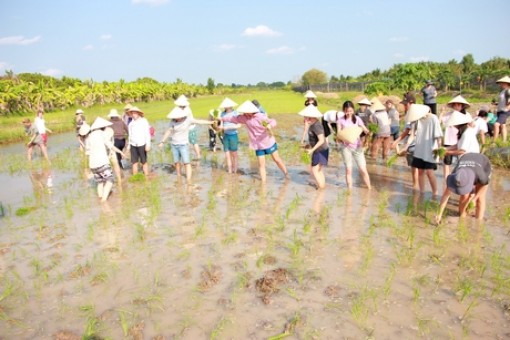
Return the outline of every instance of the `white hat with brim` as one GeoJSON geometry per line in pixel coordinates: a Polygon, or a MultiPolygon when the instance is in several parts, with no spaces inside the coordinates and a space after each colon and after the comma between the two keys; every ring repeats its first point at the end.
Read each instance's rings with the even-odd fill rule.
{"type": "Polygon", "coordinates": [[[371,106],[372,104],[366,97],[361,100],[357,102],[357,104],[362,105],[366,105],[371,106]]]}
{"type": "Polygon", "coordinates": [[[118,117],[120,117],[120,115],[119,115],[117,110],[115,109],[111,109],[108,115],[109,118],[118,117]]]}
{"type": "Polygon", "coordinates": [[[75,112],[76,115],[81,114],[82,114],[85,112],[81,109],[77,109],[75,112]]]}
{"type": "Polygon", "coordinates": [[[510,77],[508,76],[504,76],[504,77],[499,79],[499,80],[496,81],[496,83],[506,83],[510,84],[510,77]]]}
{"type": "Polygon", "coordinates": [[[454,111],[451,115],[449,119],[446,121],[445,126],[455,126],[469,123],[473,121],[473,120],[470,114],[464,114],[458,111],[454,111]]]}
{"type": "Polygon", "coordinates": [[[78,133],[80,136],[84,136],[88,134],[91,130],[91,128],[89,124],[85,123],[83,123],[80,128],[78,132],[78,133]]]}
{"type": "Polygon", "coordinates": [[[371,102],[372,102],[372,105],[370,106],[370,110],[373,112],[386,110],[386,108],[381,102],[378,98],[373,98],[371,102]]]}
{"type": "Polygon", "coordinates": [[[405,117],[405,121],[408,123],[411,123],[416,121],[426,116],[430,111],[430,107],[426,105],[420,104],[411,104],[409,109],[405,117]]]}
{"type": "Polygon", "coordinates": [[[185,98],[181,97],[180,97],[174,101],[174,104],[177,106],[189,106],[190,104],[188,100],[184,97],[185,98]]]}
{"type": "Polygon", "coordinates": [[[306,98],[317,98],[317,96],[310,90],[306,91],[306,92],[304,96],[306,98]]]}
{"type": "Polygon", "coordinates": [[[101,117],[97,117],[94,122],[90,128],[90,130],[94,130],[103,128],[112,125],[112,123],[101,117]]]}
{"type": "Polygon", "coordinates": [[[360,136],[362,132],[362,128],[356,125],[357,126],[352,126],[345,128],[341,130],[337,133],[337,137],[341,140],[348,143],[352,144],[356,142],[360,136]]]}
{"type": "Polygon", "coordinates": [[[135,112],[142,116],[144,116],[144,112],[139,109],[138,107],[135,106],[131,107],[128,111],[129,113],[133,113],[135,112]]]}
{"type": "Polygon", "coordinates": [[[463,104],[465,108],[470,107],[470,103],[466,101],[467,100],[460,95],[458,95],[448,102],[447,106],[451,107],[452,104],[457,103],[463,104]]]}
{"type": "Polygon", "coordinates": [[[177,119],[181,118],[189,116],[188,115],[188,111],[185,109],[180,108],[182,107],[174,107],[167,116],[167,118],[172,119],[177,119]]]}
{"type": "Polygon", "coordinates": [[[255,113],[259,112],[259,109],[249,100],[248,100],[243,103],[237,108],[237,112],[240,114],[251,113],[255,113]]]}
{"type": "Polygon", "coordinates": [[[131,104],[126,104],[124,108],[124,111],[127,111],[133,107],[131,104]]]}
{"type": "Polygon", "coordinates": [[[320,118],[323,116],[319,110],[313,105],[308,105],[302,110],[298,113],[300,115],[305,117],[316,118],[320,118]]]}
{"type": "Polygon", "coordinates": [[[233,101],[229,98],[227,96],[221,103],[219,107],[224,109],[225,108],[232,108],[238,105],[238,104],[233,101]]]}

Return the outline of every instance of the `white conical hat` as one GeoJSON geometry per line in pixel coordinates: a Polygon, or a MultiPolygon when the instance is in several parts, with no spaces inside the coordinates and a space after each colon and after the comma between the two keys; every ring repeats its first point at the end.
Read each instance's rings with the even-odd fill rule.
{"type": "Polygon", "coordinates": [[[232,108],[238,105],[238,104],[233,101],[229,98],[227,96],[221,103],[219,107],[222,108],[232,108]]]}
{"type": "Polygon", "coordinates": [[[366,97],[357,102],[357,104],[362,105],[366,105],[371,106],[372,104],[366,97]]]}
{"type": "Polygon", "coordinates": [[[108,115],[109,118],[116,117],[120,117],[117,110],[115,109],[111,109],[108,115]]]}
{"type": "Polygon", "coordinates": [[[174,102],[175,105],[178,106],[189,106],[190,104],[187,98],[183,95],[179,96],[174,102]]]}
{"type": "Polygon", "coordinates": [[[306,91],[306,92],[304,96],[306,98],[317,98],[317,96],[310,90],[306,91]]]}
{"type": "Polygon", "coordinates": [[[255,113],[259,112],[259,109],[249,100],[247,100],[237,108],[237,112],[240,114],[249,113],[255,113]]]}
{"type": "Polygon", "coordinates": [[[371,101],[372,105],[370,106],[370,110],[373,112],[386,110],[386,108],[381,102],[378,98],[373,98],[371,101]]]}
{"type": "Polygon", "coordinates": [[[452,103],[459,103],[463,104],[465,108],[469,107],[470,105],[471,104],[467,102],[465,98],[464,98],[460,95],[458,95],[448,102],[448,106],[450,107],[452,103]]]}
{"type": "Polygon", "coordinates": [[[470,114],[464,114],[458,111],[453,111],[450,117],[446,122],[445,125],[448,126],[453,126],[465,124],[472,122],[473,120],[470,114]]]}
{"type": "Polygon", "coordinates": [[[408,123],[411,123],[420,119],[427,115],[430,111],[430,107],[426,105],[420,104],[411,104],[411,105],[405,117],[405,121],[408,123]]]}
{"type": "Polygon", "coordinates": [[[84,136],[86,135],[90,132],[91,128],[88,124],[84,122],[81,126],[78,132],[78,133],[80,136],[84,136]]]}
{"type": "Polygon", "coordinates": [[[308,105],[302,110],[298,113],[300,115],[305,117],[320,118],[322,117],[322,115],[320,111],[313,105],[308,105]]]}
{"type": "Polygon", "coordinates": [[[90,128],[92,130],[100,129],[112,125],[112,123],[101,117],[97,117],[93,123],[90,128]]]}
{"type": "Polygon", "coordinates": [[[508,76],[503,76],[505,77],[498,79],[500,80],[495,81],[498,83],[509,83],[510,85],[510,77],[508,76]]]}
{"type": "Polygon", "coordinates": [[[137,112],[139,115],[144,116],[144,112],[139,109],[138,107],[134,106],[133,106],[127,110],[129,111],[127,112],[134,113],[132,112],[137,112]]]}
{"type": "Polygon", "coordinates": [[[360,136],[362,132],[363,131],[361,127],[360,127],[356,125],[355,126],[351,126],[340,130],[337,134],[337,137],[341,140],[348,143],[352,144],[356,142],[360,136]]]}
{"type": "Polygon", "coordinates": [[[167,116],[167,118],[172,119],[177,119],[185,117],[187,117],[189,114],[187,110],[180,107],[174,107],[167,116]]]}

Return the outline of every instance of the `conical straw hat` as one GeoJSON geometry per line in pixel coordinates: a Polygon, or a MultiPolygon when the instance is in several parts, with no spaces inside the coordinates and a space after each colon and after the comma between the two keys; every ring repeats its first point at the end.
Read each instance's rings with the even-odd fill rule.
{"type": "Polygon", "coordinates": [[[233,101],[229,98],[227,96],[221,103],[219,107],[224,109],[225,108],[232,108],[238,105],[238,104],[233,101]]]}
{"type": "Polygon", "coordinates": [[[318,118],[322,117],[322,115],[320,111],[313,105],[308,105],[302,110],[298,113],[300,115],[306,117],[318,118]]]}
{"type": "Polygon", "coordinates": [[[510,85],[510,77],[508,76],[503,76],[505,77],[498,79],[500,80],[495,81],[498,83],[509,83],[510,85]]]}
{"type": "Polygon", "coordinates": [[[371,106],[372,104],[366,97],[361,100],[357,102],[357,104],[362,105],[366,105],[371,106]]]}
{"type": "Polygon", "coordinates": [[[373,98],[371,102],[372,102],[372,104],[370,108],[371,111],[373,112],[386,110],[386,107],[382,104],[378,98],[373,98]]]}
{"type": "Polygon", "coordinates": [[[306,92],[304,96],[306,98],[317,98],[317,96],[310,90],[306,91],[306,92]]]}
{"type": "Polygon", "coordinates": [[[183,95],[182,95],[174,101],[174,104],[177,106],[189,106],[190,104],[187,98],[183,95]]]}
{"type": "Polygon", "coordinates": [[[182,118],[188,116],[188,112],[180,107],[174,107],[167,116],[167,118],[172,119],[177,119],[182,118]]]}
{"type": "Polygon", "coordinates": [[[460,125],[472,122],[472,118],[470,114],[464,114],[458,111],[454,111],[444,125],[449,126],[453,126],[460,125]]]}
{"type": "Polygon", "coordinates": [[[249,113],[255,113],[259,112],[259,109],[249,100],[247,100],[237,108],[237,112],[240,114],[249,113]]]}
{"type": "Polygon", "coordinates": [[[112,125],[112,123],[101,117],[97,117],[94,122],[90,128],[92,130],[100,129],[112,125]]]}
{"type": "Polygon", "coordinates": [[[351,126],[343,129],[341,130],[337,133],[337,137],[341,140],[348,143],[352,144],[356,142],[360,136],[362,131],[362,128],[356,125],[355,126],[351,126]]]}
{"type": "Polygon", "coordinates": [[[469,107],[470,105],[471,104],[467,102],[465,98],[464,98],[460,95],[458,95],[448,102],[448,106],[451,107],[451,104],[455,103],[459,103],[463,104],[465,108],[469,107]]]}
{"type": "Polygon", "coordinates": [[[88,123],[83,123],[80,128],[78,132],[78,133],[80,136],[84,136],[88,134],[90,132],[91,128],[88,123]]]}
{"type": "Polygon", "coordinates": [[[430,107],[426,105],[420,104],[411,104],[411,105],[405,117],[405,121],[408,123],[411,123],[420,119],[427,115],[430,111],[430,107]]]}

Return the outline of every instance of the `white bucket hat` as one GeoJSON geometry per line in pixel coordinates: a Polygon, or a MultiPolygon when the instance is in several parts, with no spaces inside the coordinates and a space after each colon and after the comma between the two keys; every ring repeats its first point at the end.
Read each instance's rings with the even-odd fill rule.
{"type": "Polygon", "coordinates": [[[82,114],[85,112],[81,109],[77,109],[75,112],[76,115],[81,114],[82,114]]]}
{"type": "Polygon", "coordinates": [[[174,107],[167,116],[167,118],[172,119],[177,119],[181,118],[189,116],[188,115],[188,113],[186,109],[182,109],[181,107],[174,107]]]}
{"type": "Polygon", "coordinates": [[[448,102],[448,106],[451,107],[451,104],[455,103],[459,103],[464,105],[464,108],[466,108],[470,106],[470,103],[466,101],[467,100],[460,95],[458,95],[448,102]]]}
{"type": "Polygon", "coordinates": [[[227,97],[221,103],[219,107],[224,109],[227,108],[232,108],[238,105],[238,104],[231,100],[231,99],[227,97]]]}
{"type": "Polygon", "coordinates": [[[499,79],[499,80],[496,81],[496,83],[506,83],[510,84],[510,77],[508,76],[504,76],[504,77],[499,79]]]}
{"type": "Polygon", "coordinates": [[[319,110],[313,105],[308,105],[302,110],[298,113],[300,115],[306,117],[316,118],[320,118],[323,116],[319,110]]]}
{"type": "Polygon", "coordinates": [[[362,132],[362,128],[356,125],[355,126],[351,126],[338,131],[337,136],[337,138],[345,142],[352,144],[356,142],[356,141],[360,136],[362,132]]]}
{"type": "Polygon", "coordinates": [[[120,115],[119,115],[117,110],[115,109],[111,109],[108,115],[109,118],[116,117],[120,117],[120,115]]]}
{"type": "Polygon", "coordinates": [[[189,106],[190,104],[187,98],[183,95],[179,96],[174,102],[175,105],[178,106],[189,106]]]}
{"type": "Polygon", "coordinates": [[[362,105],[364,105],[371,106],[372,104],[366,97],[361,100],[357,102],[357,104],[362,105]]]}
{"type": "Polygon", "coordinates": [[[239,114],[250,113],[255,113],[259,112],[259,109],[249,100],[246,101],[238,107],[237,111],[239,114]]]}
{"type": "Polygon", "coordinates": [[[315,95],[313,91],[310,90],[306,91],[306,92],[304,96],[306,98],[317,98],[317,96],[315,95]]]}
{"type": "Polygon", "coordinates": [[[426,105],[420,104],[411,104],[409,109],[405,117],[405,121],[408,123],[411,123],[420,119],[426,116],[430,111],[430,107],[426,105]]]}
{"type": "Polygon", "coordinates": [[[94,122],[90,128],[90,130],[94,130],[103,128],[112,125],[112,123],[101,117],[97,117],[94,122]]]}
{"type": "Polygon", "coordinates": [[[444,125],[449,126],[455,126],[469,123],[473,121],[473,120],[470,114],[464,114],[458,111],[454,111],[444,125]]]}
{"type": "Polygon", "coordinates": [[[378,98],[373,98],[371,102],[373,104],[370,106],[370,110],[373,112],[379,111],[383,111],[387,109],[386,108],[381,102],[378,98]]]}
{"type": "Polygon", "coordinates": [[[84,136],[86,135],[90,132],[91,128],[89,124],[85,123],[83,123],[80,128],[78,132],[78,133],[80,136],[84,136]]]}

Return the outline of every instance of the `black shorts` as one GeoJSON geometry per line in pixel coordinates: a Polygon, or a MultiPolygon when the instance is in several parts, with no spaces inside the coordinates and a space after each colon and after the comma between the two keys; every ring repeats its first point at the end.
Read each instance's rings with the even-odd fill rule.
{"type": "Polygon", "coordinates": [[[145,150],[145,145],[141,146],[135,146],[131,145],[130,148],[131,159],[131,163],[134,164],[139,162],[143,164],[147,163],[147,153],[145,150]]]}
{"type": "Polygon", "coordinates": [[[423,170],[435,170],[437,169],[437,165],[438,164],[434,163],[427,162],[419,158],[414,157],[412,163],[412,167],[423,170]]]}
{"type": "Polygon", "coordinates": [[[497,120],[496,122],[502,125],[506,124],[506,122],[509,116],[510,116],[510,112],[500,111],[498,112],[497,113],[497,120]]]}

